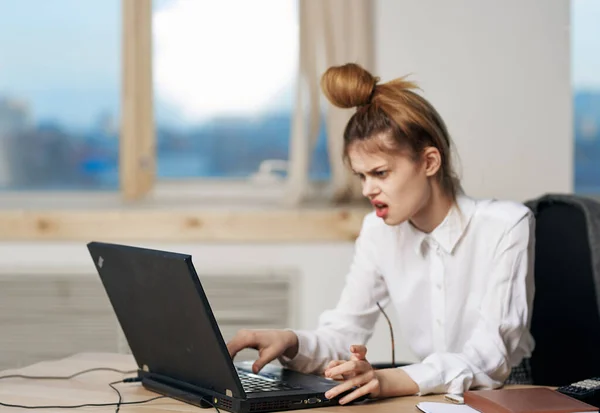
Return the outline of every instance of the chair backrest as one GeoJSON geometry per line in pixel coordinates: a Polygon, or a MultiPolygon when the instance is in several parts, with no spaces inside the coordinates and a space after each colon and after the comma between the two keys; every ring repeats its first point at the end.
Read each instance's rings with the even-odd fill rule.
{"type": "Polygon", "coordinates": [[[568,202],[540,199],[526,203],[530,207],[537,201],[536,220],[535,294],[531,330],[537,345],[530,360],[534,383],[542,385],[562,385],[600,375],[600,317],[588,231],[589,227],[583,209],[576,205],[568,202]]]}

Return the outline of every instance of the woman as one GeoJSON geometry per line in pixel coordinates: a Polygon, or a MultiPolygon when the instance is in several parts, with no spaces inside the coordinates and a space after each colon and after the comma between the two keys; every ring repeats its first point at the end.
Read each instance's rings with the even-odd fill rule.
{"type": "Polygon", "coordinates": [[[260,355],[253,367],[256,372],[276,357],[287,367],[306,372],[321,373],[344,381],[326,394],[329,399],[357,386],[339,402],[344,404],[364,395],[375,398],[432,393],[460,393],[471,388],[497,388],[508,382],[529,382],[528,361],[535,344],[529,330],[533,297],[533,264],[534,220],[530,211],[523,205],[511,202],[471,199],[463,193],[451,165],[451,141],[444,123],[435,109],[414,90],[416,85],[401,78],[379,85],[377,79],[355,63],[328,69],[322,77],[321,86],[330,103],[341,108],[357,108],[344,131],[345,159],[362,182],[363,193],[375,208],[364,220],[355,248],[355,255],[340,299],[335,308],[322,314],[316,331],[240,331],[228,344],[231,357],[246,347],[258,349],[260,355]],[[398,368],[374,370],[367,360],[365,344],[371,336],[381,307],[389,303],[396,308],[404,337],[421,362],[398,368]]]}

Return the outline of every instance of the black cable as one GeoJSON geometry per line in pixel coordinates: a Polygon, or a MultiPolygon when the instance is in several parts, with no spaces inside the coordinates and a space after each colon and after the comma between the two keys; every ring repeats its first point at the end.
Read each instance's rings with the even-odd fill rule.
{"type": "MultiPolygon", "coordinates": [[[[88,403],[79,405],[61,406],[52,406],[48,405],[40,406],[33,406],[19,405],[0,402],[0,406],[15,408],[30,409],[66,409],[88,407],[101,407],[116,406],[116,412],[119,412],[120,406],[125,405],[141,404],[150,402],[159,399],[167,397],[165,396],[159,396],[145,400],[128,402],[123,402],[121,392],[114,386],[122,382],[127,383],[139,381],[139,378],[135,377],[109,383],[109,386],[118,394],[119,400],[115,403],[88,403]]],[[[33,376],[17,374],[12,375],[0,376],[0,379],[16,378],[40,380],[68,380],[83,374],[95,371],[110,371],[125,374],[131,374],[137,372],[136,370],[132,371],[126,371],[105,367],[101,367],[84,370],[68,376],[33,376]]],[[[210,401],[206,401],[212,405],[210,401]]]]}
{"type": "Polygon", "coordinates": [[[215,409],[217,413],[220,413],[220,411],[218,407],[214,404],[207,398],[203,398],[203,402],[204,401],[214,408],[215,409]]]}
{"type": "Polygon", "coordinates": [[[115,413],[118,413],[120,409],[120,407],[122,403],[122,396],[120,392],[115,386],[117,384],[123,382],[121,381],[117,381],[115,382],[109,383],[109,386],[117,393],[118,397],[119,398],[116,406],[115,413]]]}
{"type": "MultiPolygon", "coordinates": [[[[17,405],[0,402],[0,406],[16,408],[29,409],[66,409],[88,407],[103,407],[116,406],[120,403],[89,403],[80,405],[58,406],[45,405],[41,406],[35,406],[17,405]]],[[[119,404],[122,405],[126,405],[141,404],[150,402],[159,399],[167,397],[165,396],[158,396],[153,398],[139,401],[125,402],[119,404]]]]}
{"type": "Polygon", "coordinates": [[[69,376],[33,376],[17,374],[2,376],[0,376],[0,379],[17,378],[27,379],[44,380],[68,380],[83,374],[96,371],[108,371],[115,372],[123,374],[132,374],[137,372],[137,370],[127,371],[106,367],[101,367],[97,368],[93,368],[81,371],[73,374],[69,376]]]}
{"type": "Polygon", "coordinates": [[[391,340],[392,362],[392,368],[396,368],[395,355],[395,345],[394,334],[392,325],[391,321],[379,302],[376,302],[377,305],[379,309],[384,316],[387,322],[390,332],[391,340]]]}

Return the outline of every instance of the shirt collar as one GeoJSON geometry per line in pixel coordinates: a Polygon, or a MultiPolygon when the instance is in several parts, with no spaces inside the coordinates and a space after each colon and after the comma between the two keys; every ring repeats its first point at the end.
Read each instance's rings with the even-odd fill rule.
{"type": "Polygon", "coordinates": [[[476,201],[468,196],[462,194],[457,196],[456,203],[452,206],[444,220],[429,234],[423,232],[414,227],[408,220],[405,224],[410,242],[413,243],[415,252],[419,254],[423,254],[424,243],[427,239],[430,244],[437,244],[449,254],[453,253],[454,249],[464,234],[469,223],[475,211],[476,201]]]}

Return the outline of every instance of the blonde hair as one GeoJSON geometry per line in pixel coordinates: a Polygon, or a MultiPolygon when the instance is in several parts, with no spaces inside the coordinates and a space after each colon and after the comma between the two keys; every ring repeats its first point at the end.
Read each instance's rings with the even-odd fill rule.
{"type": "Polygon", "coordinates": [[[382,136],[387,144],[385,150],[402,151],[409,149],[414,160],[418,161],[423,150],[427,147],[436,147],[441,157],[441,167],[436,176],[442,187],[450,196],[455,197],[460,188],[459,180],[452,167],[451,156],[451,140],[444,122],[433,106],[425,99],[413,91],[419,87],[402,77],[379,85],[379,78],[374,76],[358,64],[349,63],[344,65],[330,67],[321,77],[321,87],[328,100],[334,105],[341,108],[351,108],[356,107],[356,111],[350,119],[344,131],[344,159],[348,162],[348,148],[358,142],[365,144],[375,143],[380,145],[382,136]]]}

